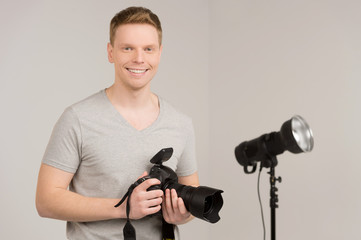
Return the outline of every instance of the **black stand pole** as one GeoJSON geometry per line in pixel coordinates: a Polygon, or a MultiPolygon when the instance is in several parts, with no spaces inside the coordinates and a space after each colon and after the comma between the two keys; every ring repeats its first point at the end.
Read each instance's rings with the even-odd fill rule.
{"type": "Polygon", "coordinates": [[[275,166],[272,165],[270,168],[270,172],[268,172],[270,175],[270,185],[271,183],[270,197],[271,217],[271,240],[276,240],[276,208],[278,208],[278,197],[277,193],[278,189],[276,187],[276,181],[282,182],[280,181],[282,181],[281,177],[276,178],[275,175],[275,166]]]}

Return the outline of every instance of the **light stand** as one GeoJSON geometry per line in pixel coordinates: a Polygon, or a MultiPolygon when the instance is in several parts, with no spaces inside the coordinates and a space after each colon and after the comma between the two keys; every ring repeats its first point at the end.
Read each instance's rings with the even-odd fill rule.
{"type": "Polygon", "coordinates": [[[276,209],[278,206],[278,199],[276,181],[281,182],[281,177],[275,178],[275,168],[278,162],[276,156],[283,153],[286,150],[295,153],[308,152],[312,150],[314,144],[312,131],[305,120],[301,116],[296,115],[282,125],[280,132],[273,132],[263,135],[258,138],[248,141],[243,142],[235,148],[235,155],[237,160],[244,168],[245,173],[250,174],[255,172],[257,167],[257,162],[261,162],[261,168],[263,167],[270,168],[270,186],[271,184],[270,195],[271,221],[271,240],[276,240],[276,209]]]}
{"type": "Polygon", "coordinates": [[[270,183],[271,187],[270,192],[270,198],[271,218],[271,240],[275,240],[276,238],[276,208],[278,208],[278,197],[277,193],[278,189],[276,186],[276,182],[278,181],[280,182],[282,181],[281,177],[276,178],[275,175],[275,167],[271,166],[270,168],[270,172],[268,172],[270,175],[270,183]]]}
{"type": "MultiPolygon", "coordinates": [[[[275,177],[275,165],[276,167],[278,161],[277,160],[276,156],[272,156],[270,159],[264,160],[268,163],[265,165],[269,166],[270,170],[268,173],[270,176],[270,207],[271,213],[270,217],[271,223],[271,240],[276,240],[276,208],[278,208],[278,200],[279,202],[277,191],[278,193],[278,189],[276,186],[277,180],[280,184],[282,182],[282,178],[280,177],[275,177]]],[[[265,162],[261,162],[261,166],[262,168],[265,162]]]]}

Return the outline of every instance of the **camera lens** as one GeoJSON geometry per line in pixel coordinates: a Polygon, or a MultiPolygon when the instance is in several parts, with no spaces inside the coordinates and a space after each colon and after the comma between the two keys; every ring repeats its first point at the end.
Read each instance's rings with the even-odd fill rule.
{"type": "Polygon", "coordinates": [[[204,214],[208,214],[211,209],[212,205],[212,198],[213,197],[209,196],[205,198],[204,209],[204,214]]]}
{"type": "Polygon", "coordinates": [[[166,187],[170,189],[174,188],[177,192],[178,196],[182,198],[187,209],[192,215],[198,218],[205,220],[209,222],[214,223],[219,222],[220,218],[218,214],[223,205],[223,199],[221,193],[224,191],[208,187],[202,186],[197,187],[187,186],[178,183],[174,183],[166,187]]]}

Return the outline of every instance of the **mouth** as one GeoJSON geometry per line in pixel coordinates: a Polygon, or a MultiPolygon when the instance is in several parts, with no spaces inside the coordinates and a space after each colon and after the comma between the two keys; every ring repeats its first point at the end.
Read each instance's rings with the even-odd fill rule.
{"type": "Polygon", "coordinates": [[[142,74],[146,72],[147,71],[149,70],[147,69],[138,69],[130,68],[126,68],[128,71],[134,74],[142,74]]]}

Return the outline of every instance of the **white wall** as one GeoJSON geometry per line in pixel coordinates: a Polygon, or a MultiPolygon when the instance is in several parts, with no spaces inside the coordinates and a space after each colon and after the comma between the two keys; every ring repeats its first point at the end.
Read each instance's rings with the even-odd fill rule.
{"type": "MultiPolygon", "coordinates": [[[[360,121],[361,62],[360,1],[230,1],[212,1],[210,14],[211,18],[210,84],[211,128],[211,175],[214,182],[220,184],[225,191],[225,204],[222,214],[222,220],[215,228],[211,228],[213,239],[262,239],[262,226],[256,188],[257,174],[246,175],[235,160],[233,152],[235,146],[244,141],[259,137],[261,134],[279,130],[283,122],[289,119],[295,114],[300,114],[308,121],[314,132],[315,146],[311,153],[303,154],[294,154],[286,153],[278,157],[279,162],[275,175],[283,177],[283,183],[277,184],[279,191],[279,207],[276,212],[277,220],[277,239],[359,239],[361,234],[360,226],[361,206],[361,183],[359,175],[361,169],[360,154],[361,141],[359,136],[361,132],[360,121]]],[[[269,214],[269,176],[264,169],[261,177],[261,189],[267,229],[270,225],[269,214]]]]}
{"type": "MultiPolygon", "coordinates": [[[[185,239],[262,239],[262,227],[256,189],[256,174],[245,175],[233,156],[234,147],[241,142],[271,131],[278,131],[282,123],[296,114],[303,116],[312,127],[315,137],[315,150],[307,154],[282,154],[275,174],[283,176],[283,182],[278,184],[280,207],[277,211],[277,239],[357,239],[361,234],[359,219],[361,215],[361,182],[358,176],[361,167],[359,150],[361,145],[359,124],[361,116],[359,108],[361,41],[359,9],[361,5],[358,1],[284,1],[204,1],[144,1],[64,1],[0,1],[0,105],[1,109],[0,140],[0,184],[1,189],[0,208],[0,239],[65,239],[65,222],[37,217],[34,202],[38,168],[53,125],[65,107],[111,84],[113,80],[113,67],[107,62],[106,48],[109,21],[117,11],[131,5],[142,5],[150,8],[161,18],[164,32],[164,46],[161,65],[152,89],[193,118],[197,140],[197,153],[201,184],[224,189],[224,207],[221,212],[221,221],[213,226],[198,219],[180,228],[185,239]]],[[[260,180],[267,227],[269,227],[269,187],[268,176],[264,170],[260,180]]]]}

